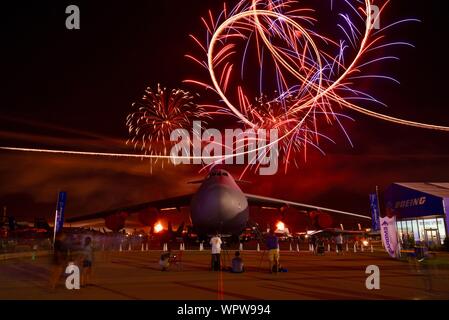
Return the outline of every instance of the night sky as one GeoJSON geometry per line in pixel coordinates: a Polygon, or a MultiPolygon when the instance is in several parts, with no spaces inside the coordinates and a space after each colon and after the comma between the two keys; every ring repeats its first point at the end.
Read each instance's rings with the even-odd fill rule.
{"type": "MultiPolygon", "coordinates": [[[[116,2],[108,1],[57,1],[9,2],[2,4],[0,33],[2,42],[1,81],[0,146],[36,147],[105,152],[131,152],[124,144],[128,135],[124,120],[131,109],[131,103],[140,97],[146,86],[186,87],[181,80],[197,76],[198,69],[183,57],[194,48],[187,34],[203,32],[200,17],[207,14],[208,10],[222,8],[219,0],[180,0],[116,2]],[[81,12],[81,30],[65,29],[65,7],[71,4],[79,5],[81,12]]],[[[242,187],[248,192],[360,213],[368,214],[368,195],[378,184],[382,190],[392,182],[430,181],[435,182],[449,181],[449,133],[431,131],[400,126],[348,112],[357,121],[346,125],[355,147],[350,146],[342,134],[335,135],[337,145],[326,146],[326,156],[311,152],[306,162],[284,174],[282,170],[274,177],[260,177],[252,172],[244,178],[254,183],[242,187]]],[[[192,192],[196,188],[186,182],[200,178],[199,167],[189,166],[160,168],[156,164],[152,171],[147,161],[124,159],[42,154],[0,151],[0,206],[6,205],[10,214],[24,219],[36,216],[52,217],[58,190],[68,191],[67,215],[70,216],[192,192]]],[[[398,41],[409,41],[417,47],[394,49],[390,52],[400,57],[402,61],[382,65],[381,72],[397,77],[402,85],[381,81],[364,81],[363,85],[390,106],[384,113],[412,120],[449,126],[447,91],[449,32],[446,15],[449,10],[449,1],[417,1],[395,0],[391,3],[384,19],[417,18],[423,22],[404,25],[388,34],[398,41]]],[[[239,173],[242,167],[226,167],[233,173],[239,173]]],[[[329,0],[317,1],[319,6],[329,6],[329,0]]]]}

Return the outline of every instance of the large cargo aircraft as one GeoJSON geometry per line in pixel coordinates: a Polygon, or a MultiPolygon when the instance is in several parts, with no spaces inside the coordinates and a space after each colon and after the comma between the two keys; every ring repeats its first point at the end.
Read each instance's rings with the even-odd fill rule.
{"type": "MultiPolygon", "coordinates": [[[[213,168],[204,180],[190,182],[200,184],[199,189],[194,193],[176,197],[153,201],[121,208],[99,212],[67,219],[68,224],[79,226],[87,226],[91,223],[103,220],[105,226],[113,231],[118,231],[124,228],[132,216],[137,216],[138,224],[149,227],[154,234],[162,230],[162,225],[160,221],[181,213],[183,208],[191,208],[188,214],[192,230],[199,235],[209,235],[217,233],[235,236],[239,236],[248,227],[254,227],[256,218],[250,220],[250,207],[268,208],[275,209],[281,212],[289,208],[297,208],[296,214],[308,214],[312,212],[315,217],[332,214],[349,216],[356,219],[371,220],[368,216],[285,200],[244,193],[238,185],[239,181],[234,180],[230,173],[223,169],[213,168]],[[169,210],[175,210],[175,214],[167,214],[169,210]]],[[[173,222],[169,221],[170,229],[173,222]]]]}

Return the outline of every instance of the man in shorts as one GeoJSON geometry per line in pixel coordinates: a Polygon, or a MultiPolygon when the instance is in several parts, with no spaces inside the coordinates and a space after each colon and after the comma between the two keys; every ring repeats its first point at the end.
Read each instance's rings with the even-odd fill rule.
{"type": "Polygon", "coordinates": [[[269,262],[270,268],[270,273],[274,272],[278,273],[279,263],[279,242],[278,238],[275,234],[273,228],[270,228],[270,231],[266,240],[266,244],[268,251],[269,262]]]}

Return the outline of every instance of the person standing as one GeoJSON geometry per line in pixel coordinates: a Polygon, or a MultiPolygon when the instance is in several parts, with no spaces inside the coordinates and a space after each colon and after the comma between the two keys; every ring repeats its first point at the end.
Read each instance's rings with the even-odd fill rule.
{"type": "Polygon", "coordinates": [[[314,235],[313,234],[310,238],[310,243],[312,247],[313,254],[317,255],[317,237],[314,235]]]}
{"type": "Polygon", "coordinates": [[[275,234],[273,228],[270,228],[270,231],[266,240],[266,247],[267,245],[269,259],[270,273],[274,272],[273,271],[277,273],[279,269],[279,242],[278,238],[275,234]]]}
{"type": "Polygon", "coordinates": [[[210,242],[211,246],[211,262],[212,270],[215,271],[219,271],[220,269],[220,261],[221,247],[222,241],[219,235],[217,233],[215,236],[211,238],[210,242]]]}
{"type": "Polygon", "coordinates": [[[68,249],[66,237],[65,233],[61,233],[56,234],[53,249],[53,263],[52,272],[50,276],[49,283],[50,288],[53,290],[55,289],[58,282],[67,265],[68,259],[68,249]]]}
{"type": "Polygon", "coordinates": [[[92,272],[93,256],[93,250],[92,241],[91,237],[87,237],[84,242],[84,246],[82,250],[83,266],[82,272],[81,283],[82,286],[89,285],[91,281],[92,272]]]}
{"type": "Polygon", "coordinates": [[[337,235],[336,239],[336,243],[338,254],[343,254],[343,238],[342,234],[338,234],[340,235],[337,235]]]}

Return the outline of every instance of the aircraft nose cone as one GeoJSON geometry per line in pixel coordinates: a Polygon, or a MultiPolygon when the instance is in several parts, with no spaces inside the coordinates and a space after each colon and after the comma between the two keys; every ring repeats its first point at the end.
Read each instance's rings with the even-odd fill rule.
{"type": "Polygon", "coordinates": [[[214,216],[218,219],[222,221],[226,221],[233,218],[238,212],[238,204],[234,196],[231,191],[223,187],[215,187],[209,191],[207,195],[204,200],[203,204],[204,208],[208,211],[210,215],[214,216]]]}
{"type": "Polygon", "coordinates": [[[232,189],[225,186],[214,186],[200,193],[192,203],[192,222],[196,225],[202,227],[219,226],[224,227],[231,223],[240,225],[244,223],[245,216],[239,217],[244,212],[247,210],[247,205],[246,198],[241,194],[232,189]]]}

